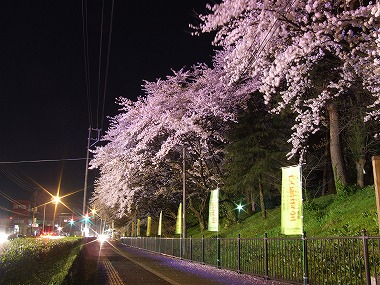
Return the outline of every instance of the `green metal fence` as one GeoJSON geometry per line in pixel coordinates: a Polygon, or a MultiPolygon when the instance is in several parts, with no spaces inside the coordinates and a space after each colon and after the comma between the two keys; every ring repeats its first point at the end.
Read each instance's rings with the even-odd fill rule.
{"type": "Polygon", "coordinates": [[[363,230],[363,235],[355,237],[309,238],[304,235],[299,238],[271,238],[266,235],[262,238],[209,238],[191,238],[127,237],[121,238],[121,242],[125,245],[197,262],[269,279],[286,281],[297,284],[356,285],[365,285],[380,284],[380,276],[378,277],[380,266],[380,237],[369,237],[363,230]]]}

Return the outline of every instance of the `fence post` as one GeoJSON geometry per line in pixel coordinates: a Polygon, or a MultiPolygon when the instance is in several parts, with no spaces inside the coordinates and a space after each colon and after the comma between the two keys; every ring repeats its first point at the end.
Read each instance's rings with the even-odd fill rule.
{"type": "MultiPolygon", "coordinates": [[[[175,239],[173,237],[172,239],[172,256],[174,257],[175,256],[174,249],[174,243],[175,239]]],[[[180,257],[182,257],[181,252],[180,253],[180,257]]],[[[181,246],[181,242],[180,240],[180,244],[181,246]]]]}
{"type": "Polygon", "coordinates": [[[220,238],[218,234],[217,237],[217,268],[219,268],[220,270],[221,266],[221,262],[220,257],[221,259],[220,246],[220,238]]]}
{"type": "Polygon", "coordinates": [[[237,272],[240,273],[241,273],[241,241],[240,234],[238,234],[237,244],[238,248],[238,257],[237,255],[238,261],[238,265],[237,272]]]}
{"type": "Polygon", "coordinates": [[[205,249],[204,246],[205,248],[204,243],[204,235],[202,235],[202,263],[205,264],[204,258],[205,256],[204,255],[205,251],[203,250],[205,249]]]}
{"type": "Polygon", "coordinates": [[[265,233],[264,236],[264,258],[265,270],[265,274],[264,278],[267,279],[269,279],[269,270],[268,253],[268,240],[267,233],[265,233]]]}
{"type": "Polygon", "coordinates": [[[368,237],[365,229],[363,229],[362,232],[363,245],[364,257],[365,275],[366,277],[366,285],[371,285],[370,267],[369,262],[368,242],[368,237]]]}
{"type": "Polygon", "coordinates": [[[307,248],[307,241],[306,232],[303,232],[302,238],[302,242],[303,260],[303,279],[304,285],[308,285],[308,265],[307,248]]]}
{"type": "Polygon", "coordinates": [[[192,236],[190,236],[190,259],[192,262],[193,258],[193,247],[192,240],[192,236]]]}

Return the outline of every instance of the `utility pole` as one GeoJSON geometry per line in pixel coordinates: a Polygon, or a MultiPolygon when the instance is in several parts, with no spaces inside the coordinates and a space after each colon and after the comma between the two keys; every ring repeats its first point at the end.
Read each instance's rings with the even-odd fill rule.
{"type": "Polygon", "coordinates": [[[183,229],[182,232],[183,238],[186,238],[186,150],[184,145],[183,148],[183,187],[183,209],[182,213],[183,217],[182,225],[183,229]]]}
{"type": "Polygon", "coordinates": [[[35,188],[34,195],[34,207],[32,207],[32,216],[31,231],[31,235],[34,235],[33,230],[34,225],[36,224],[35,219],[36,219],[35,215],[37,211],[36,204],[37,206],[37,197],[38,193],[36,189],[35,188]]]}
{"type": "Polygon", "coordinates": [[[89,152],[91,136],[91,125],[88,130],[88,140],[87,147],[85,172],[84,189],[83,201],[82,214],[84,217],[84,221],[83,223],[84,227],[82,230],[82,235],[85,236],[85,232],[87,229],[86,209],[86,204],[87,196],[86,198],[87,192],[87,187],[88,175],[89,157],[89,152]]]}
{"type": "Polygon", "coordinates": [[[84,217],[84,220],[82,224],[82,228],[83,226],[85,227],[81,229],[82,231],[82,235],[85,235],[84,231],[87,231],[87,225],[88,213],[86,208],[87,200],[87,191],[88,185],[87,187],[88,181],[88,176],[89,156],[89,151],[90,147],[97,143],[100,139],[100,135],[101,129],[92,129],[89,125],[88,134],[87,150],[86,157],[85,177],[84,184],[84,189],[83,202],[82,213],[84,217]],[[97,132],[97,137],[92,145],[90,145],[91,141],[91,134],[92,130],[98,131],[97,132]]]}

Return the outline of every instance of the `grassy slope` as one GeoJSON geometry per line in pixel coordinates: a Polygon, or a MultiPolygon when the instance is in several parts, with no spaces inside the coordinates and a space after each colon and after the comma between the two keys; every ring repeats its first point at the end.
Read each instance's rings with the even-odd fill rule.
{"type": "MultiPolygon", "coordinates": [[[[315,199],[304,204],[304,229],[309,237],[314,236],[324,237],[341,236],[357,236],[362,234],[362,229],[366,229],[368,234],[372,236],[379,235],[379,228],[377,222],[377,213],[374,186],[366,188],[346,197],[338,197],[335,195],[330,195],[315,199]]],[[[267,219],[263,220],[260,212],[241,220],[239,224],[225,228],[221,226],[220,237],[236,237],[239,233],[243,238],[256,237],[263,237],[265,232],[270,237],[276,237],[281,236],[281,215],[280,208],[268,210],[267,215],[267,219]]],[[[215,236],[215,233],[209,232],[205,232],[201,233],[194,228],[188,230],[188,236],[199,237],[203,235],[206,237],[215,236]]]]}

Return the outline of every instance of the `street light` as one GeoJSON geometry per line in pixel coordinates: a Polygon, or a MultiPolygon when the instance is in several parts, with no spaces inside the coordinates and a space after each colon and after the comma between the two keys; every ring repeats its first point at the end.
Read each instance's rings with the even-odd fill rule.
{"type": "Polygon", "coordinates": [[[241,203],[237,205],[236,209],[237,209],[239,213],[243,210],[244,210],[244,205],[242,205],[241,203]]]}
{"type": "Polygon", "coordinates": [[[246,211],[244,209],[245,204],[244,206],[242,203],[241,201],[239,204],[235,204],[236,206],[236,208],[235,208],[238,212],[237,217],[239,220],[240,216],[240,212],[242,211],[246,211]]]}
{"type": "Polygon", "coordinates": [[[60,198],[57,194],[57,196],[53,196],[52,199],[53,203],[57,205],[58,204],[61,202],[61,196],[60,198]]]}

